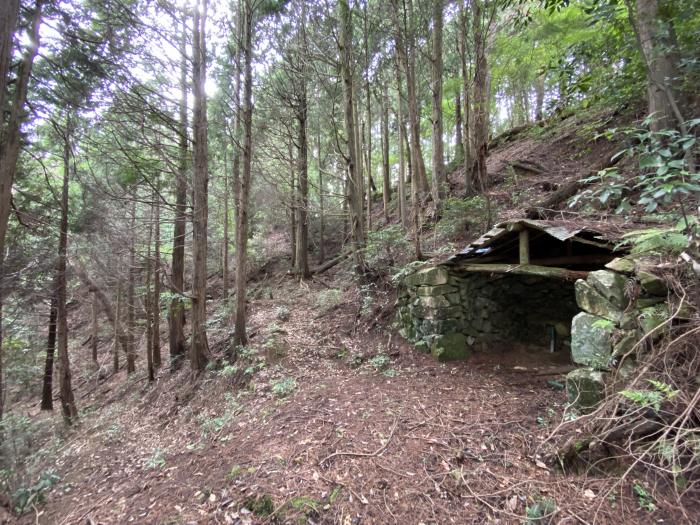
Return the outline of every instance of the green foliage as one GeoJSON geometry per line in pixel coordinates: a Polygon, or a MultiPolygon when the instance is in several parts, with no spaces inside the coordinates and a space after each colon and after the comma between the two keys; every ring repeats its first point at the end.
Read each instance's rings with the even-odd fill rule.
{"type": "Polygon", "coordinates": [[[244,503],[244,506],[250,510],[256,517],[266,517],[274,512],[274,502],[270,496],[266,494],[261,496],[248,498],[244,503]]]}
{"type": "Polygon", "coordinates": [[[316,307],[323,313],[327,312],[339,305],[342,299],[343,292],[338,289],[327,289],[329,290],[324,290],[317,294],[314,301],[316,307]]]}
{"type": "Polygon", "coordinates": [[[228,363],[224,365],[225,366],[218,371],[219,375],[223,377],[230,378],[234,376],[238,371],[238,367],[235,366],[228,363]]]}
{"type": "Polygon", "coordinates": [[[486,200],[480,196],[476,196],[465,199],[461,199],[453,197],[448,198],[443,201],[441,211],[441,218],[436,227],[436,233],[443,238],[451,238],[470,231],[480,231],[485,228],[488,217],[488,212],[486,200]]]}
{"type": "Polygon", "coordinates": [[[403,267],[391,277],[392,283],[396,284],[400,283],[409,275],[413,274],[422,267],[425,263],[422,261],[412,261],[403,267]]]}
{"type": "Polygon", "coordinates": [[[536,496],[533,502],[526,507],[525,525],[542,525],[555,523],[554,516],[557,511],[556,501],[552,498],[536,496]]]}
{"type": "Polygon", "coordinates": [[[27,487],[21,487],[14,492],[11,498],[14,510],[17,514],[21,514],[32,506],[43,503],[44,498],[44,494],[60,481],[60,477],[56,474],[54,470],[47,470],[42,472],[38,481],[34,484],[27,487]]]}
{"type": "Polygon", "coordinates": [[[393,267],[398,256],[406,251],[410,246],[403,228],[399,225],[389,225],[387,227],[369,232],[365,252],[366,262],[375,269],[380,268],[393,267]]]}
{"type": "Polygon", "coordinates": [[[633,490],[638,500],[640,507],[645,510],[649,512],[653,512],[656,508],[653,498],[639,481],[635,481],[633,485],[633,490]]]}
{"type": "Polygon", "coordinates": [[[673,390],[668,384],[654,380],[648,380],[654,390],[623,390],[619,393],[624,397],[643,407],[652,407],[655,412],[659,412],[663,401],[668,400],[674,397],[678,394],[679,390],[673,390]]]}
{"type": "Polygon", "coordinates": [[[165,456],[165,452],[159,448],[155,448],[152,454],[146,461],[146,467],[149,469],[158,469],[164,467],[166,463],[165,456]]]}
{"type": "MultiPolygon", "coordinates": [[[[647,253],[648,254],[669,254],[676,255],[689,248],[690,240],[686,232],[686,220],[681,220],[675,226],[668,228],[655,228],[640,230],[626,234],[624,238],[631,243],[631,252],[637,254],[647,253]]],[[[698,221],[697,217],[688,217],[688,222],[692,227],[697,228],[698,221]]]]}
{"type": "Polygon", "coordinates": [[[391,363],[391,359],[385,354],[379,354],[371,359],[370,364],[376,369],[374,370],[380,371],[388,367],[391,363]]]}
{"type": "Polygon", "coordinates": [[[686,136],[673,129],[654,131],[648,130],[651,119],[647,118],[640,128],[610,129],[598,137],[624,139],[629,146],[616,154],[613,158],[624,156],[634,159],[638,163],[639,171],[630,178],[623,177],[616,167],[600,171],[597,175],[583,180],[589,183],[600,183],[597,188],[584,191],[573,199],[569,205],[573,206],[584,200],[593,200],[604,206],[615,205],[617,214],[626,211],[635,206],[643,207],[646,212],[653,213],[663,207],[667,207],[700,196],[700,174],[694,172],[691,166],[699,150],[692,131],[700,125],[700,118],[685,123],[690,133],[686,136]]]}
{"type": "Polygon", "coordinates": [[[275,396],[280,397],[285,397],[292,393],[297,387],[296,381],[292,378],[287,377],[276,381],[272,383],[272,392],[275,396]]]}

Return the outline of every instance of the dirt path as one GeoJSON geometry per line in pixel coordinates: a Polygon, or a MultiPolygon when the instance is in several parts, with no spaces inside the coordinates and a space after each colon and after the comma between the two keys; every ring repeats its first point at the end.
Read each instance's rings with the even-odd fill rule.
{"type": "MultiPolygon", "coordinates": [[[[208,372],[193,389],[183,373],[162,376],[155,388],[117,376],[92,395],[95,403],[109,402],[108,408],[83,417],[83,427],[58,449],[55,467],[63,479],[38,514],[26,516],[25,523],[304,523],[315,524],[522,523],[528,511],[534,516],[552,515],[554,523],[649,523],[650,516],[641,511],[627,486],[605,495],[612,482],[593,476],[563,477],[543,463],[537,449],[560,417],[565,394],[546,383],[553,377],[537,376],[481,355],[468,363],[440,364],[393,337],[390,347],[388,332],[358,330],[355,321],[361,303],[354,290],[331,294],[329,284],[302,286],[286,281],[271,292],[276,298],[253,302],[254,346],[231,368],[208,372]]],[[[225,329],[226,318],[212,328],[215,335],[225,329]]]]}

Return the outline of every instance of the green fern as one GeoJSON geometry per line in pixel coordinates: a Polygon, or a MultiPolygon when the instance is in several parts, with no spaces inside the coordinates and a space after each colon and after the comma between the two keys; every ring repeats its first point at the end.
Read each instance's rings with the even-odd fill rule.
{"type": "Polygon", "coordinates": [[[629,233],[624,236],[631,244],[631,253],[654,253],[679,254],[688,248],[690,242],[688,236],[677,227],[665,229],[647,229],[629,233]]]}

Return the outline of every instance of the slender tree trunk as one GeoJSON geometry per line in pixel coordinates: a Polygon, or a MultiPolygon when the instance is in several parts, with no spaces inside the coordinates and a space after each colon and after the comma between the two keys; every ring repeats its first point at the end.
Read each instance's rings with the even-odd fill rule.
{"type": "MultiPolygon", "coordinates": [[[[161,318],[160,313],[161,277],[161,249],[160,226],[160,198],[157,192],[154,198],[154,264],[154,287],[152,303],[153,332],[151,353],[153,358],[153,363],[154,367],[159,368],[162,363],[160,348],[160,322],[161,318]]],[[[159,187],[157,179],[156,183],[159,187]]]]}
{"type": "Polygon", "coordinates": [[[545,82],[546,78],[544,72],[537,77],[535,84],[535,121],[540,121],[543,117],[544,100],[545,90],[545,82]]]}
{"type": "MultiPolygon", "coordinates": [[[[488,92],[489,76],[486,49],[486,44],[488,25],[485,21],[489,16],[485,11],[481,0],[476,0],[473,4],[473,34],[475,45],[475,52],[476,60],[474,80],[474,109],[475,113],[474,134],[475,156],[473,163],[472,174],[482,192],[484,191],[487,185],[487,179],[486,162],[488,142],[488,110],[489,96],[488,92]]],[[[472,187],[476,186],[472,183],[472,187]]]]}
{"type": "Polygon", "coordinates": [[[136,271],[135,248],[136,226],[136,198],[134,194],[132,200],[130,230],[129,265],[128,272],[127,297],[127,331],[128,345],[126,355],[126,366],[127,374],[135,373],[135,277],[136,271]]]}
{"type": "Polygon", "coordinates": [[[455,159],[458,161],[464,158],[462,131],[462,113],[461,94],[459,89],[455,97],[455,159]]]}
{"type": "Polygon", "coordinates": [[[188,93],[187,70],[186,33],[186,11],[183,11],[180,45],[181,65],[181,76],[180,81],[181,97],[179,107],[179,153],[175,192],[176,196],[171,274],[172,298],[170,302],[168,314],[169,334],[169,346],[171,369],[175,370],[179,368],[186,353],[186,347],[184,331],[185,319],[184,282],[185,250],[185,238],[187,218],[187,180],[188,158],[188,110],[187,105],[188,93]]]}
{"type": "Polygon", "coordinates": [[[308,258],[308,211],[309,207],[308,190],[308,153],[307,120],[308,113],[306,87],[304,78],[300,95],[300,106],[297,111],[298,150],[298,182],[299,190],[297,206],[296,265],[296,273],[302,280],[310,278],[308,258]]]}
{"type": "Polygon", "coordinates": [[[398,186],[399,192],[399,215],[402,226],[407,229],[406,196],[406,162],[405,155],[407,138],[403,105],[402,83],[400,66],[397,56],[396,65],[397,95],[397,110],[396,114],[398,131],[399,174],[398,186]]]}
{"type": "MultiPolygon", "coordinates": [[[[152,298],[151,291],[152,269],[152,255],[151,250],[153,231],[154,210],[152,205],[151,210],[151,219],[149,222],[149,229],[147,245],[147,251],[145,263],[146,277],[144,300],[145,319],[146,325],[145,344],[148,380],[152,382],[155,378],[153,362],[152,347],[153,332],[154,330],[152,312],[152,298]]],[[[154,190],[154,198],[156,192],[154,190]]]]}
{"type": "Polygon", "coordinates": [[[290,201],[290,223],[291,245],[290,249],[291,253],[291,265],[293,270],[296,271],[297,267],[297,258],[298,230],[297,226],[298,188],[296,180],[296,169],[297,169],[294,157],[294,151],[293,140],[290,139],[288,143],[288,149],[290,164],[290,175],[291,179],[290,184],[291,190],[290,201]]]}
{"type": "Polygon", "coordinates": [[[57,325],[57,308],[56,285],[55,282],[52,287],[52,292],[50,304],[47,345],[43,380],[41,410],[53,410],[53,383],[54,357],[56,345],[57,325]]]}
{"type": "Polygon", "coordinates": [[[432,139],[433,199],[437,208],[442,199],[444,192],[445,181],[444,166],[443,121],[442,103],[443,93],[443,61],[442,57],[443,45],[443,0],[433,0],[433,24],[432,47],[432,101],[433,107],[432,122],[433,128],[432,139]]]}
{"type": "Polygon", "coordinates": [[[355,265],[357,274],[365,274],[365,265],[362,253],[364,242],[362,212],[363,205],[362,176],[357,156],[356,133],[354,113],[354,97],[353,79],[351,67],[353,58],[352,45],[353,32],[352,25],[352,15],[347,0],[338,0],[340,31],[339,45],[340,57],[340,75],[343,83],[345,128],[348,147],[346,158],[348,181],[348,203],[350,214],[350,233],[352,240],[355,265]]]}
{"type": "Polygon", "coordinates": [[[316,139],[317,167],[318,175],[320,226],[319,259],[319,263],[323,263],[325,259],[325,219],[324,196],[325,191],[323,173],[323,166],[321,152],[321,126],[319,120],[316,139]]]}
{"type": "Polygon", "coordinates": [[[0,253],[4,253],[5,240],[11,207],[12,189],[21,143],[21,125],[26,119],[25,105],[32,66],[40,45],[39,30],[41,22],[44,0],[36,0],[29,33],[30,44],[26,48],[19,65],[17,76],[14,80],[14,94],[6,123],[4,113],[7,110],[7,90],[10,79],[10,70],[13,51],[14,35],[19,14],[19,0],[2,0],[0,10],[0,110],[4,116],[0,120],[0,253]]]}
{"type": "Polygon", "coordinates": [[[384,82],[381,98],[381,138],[382,160],[383,186],[383,210],[385,223],[389,224],[389,205],[391,197],[391,189],[389,157],[389,144],[388,89],[387,84],[384,82]]]}
{"type": "Polygon", "coordinates": [[[207,260],[208,177],[208,138],[207,103],[205,90],[206,76],[206,34],[207,0],[199,0],[194,10],[193,53],[193,84],[194,112],[193,117],[194,139],[194,153],[193,188],[194,192],[193,211],[193,258],[192,321],[192,341],[190,349],[191,368],[195,371],[203,370],[209,358],[209,351],[206,330],[207,260]]]}
{"type": "Polygon", "coordinates": [[[684,128],[684,120],[679,108],[675,91],[678,80],[678,49],[675,40],[675,31],[672,20],[663,14],[661,8],[666,10],[671,9],[664,0],[636,0],[636,20],[632,13],[635,8],[628,0],[627,5],[630,12],[630,20],[636,35],[639,49],[646,69],[647,77],[648,111],[652,118],[650,127],[654,131],[677,127],[684,128]]]}
{"type": "Polygon", "coordinates": [[[234,349],[247,344],[248,340],[246,329],[247,311],[246,297],[247,293],[247,255],[248,227],[248,212],[252,162],[252,115],[253,111],[252,94],[252,52],[254,13],[251,0],[242,0],[244,22],[243,27],[243,59],[244,63],[243,116],[243,167],[239,187],[238,205],[236,231],[236,311],[234,333],[234,349]]]}
{"type": "Polygon", "coordinates": [[[470,54],[467,48],[468,16],[465,2],[460,2],[459,8],[460,20],[460,29],[459,33],[460,49],[460,55],[462,74],[463,106],[463,131],[462,135],[464,160],[463,165],[465,189],[465,194],[471,194],[474,190],[472,172],[473,161],[471,109],[473,102],[471,95],[471,86],[472,80],[470,66],[470,54]]]}
{"type": "Polygon", "coordinates": [[[365,110],[366,114],[365,133],[366,156],[367,188],[367,201],[366,206],[367,212],[367,232],[372,232],[372,191],[376,192],[376,188],[372,176],[372,138],[371,134],[372,130],[372,120],[369,69],[370,65],[369,26],[369,2],[364,4],[363,15],[363,31],[364,43],[365,65],[365,76],[364,80],[365,90],[365,110]]]}
{"type": "Polygon", "coordinates": [[[97,353],[98,341],[98,311],[97,296],[93,294],[91,312],[92,316],[91,335],[91,357],[94,364],[97,365],[98,357],[97,353]]]}
{"type": "Polygon", "coordinates": [[[119,370],[119,341],[122,333],[121,330],[121,314],[122,302],[121,281],[118,281],[117,284],[116,299],[117,297],[116,314],[114,320],[114,334],[113,369],[114,374],[117,374],[119,370]]]}
{"type": "Polygon", "coordinates": [[[72,388],[70,364],[68,349],[67,300],[67,260],[68,226],[69,184],[70,172],[71,146],[70,142],[73,129],[72,117],[68,115],[63,132],[64,136],[63,169],[63,182],[61,198],[61,214],[56,283],[57,309],[57,345],[59,365],[60,393],[63,417],[67,424],[72,424],[77,418],[78,413],[76,407],[72,388]]]}
{"type": "Polygon", "coordinates": [[[229,214],[230,216],[229,207],[229,185],[228,181],[229,177],[227,162],[227,149],[224,148],[224,206],[224,215],[222,253],[222,270],[223,274],[222,291],[224,302],[227,306],[229,295],[229,214]]]}

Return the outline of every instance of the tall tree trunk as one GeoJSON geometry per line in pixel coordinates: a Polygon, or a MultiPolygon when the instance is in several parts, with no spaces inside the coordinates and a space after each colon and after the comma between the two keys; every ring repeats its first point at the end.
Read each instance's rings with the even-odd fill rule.
{"type": "Polygon", "coordinates": [[[432,139],[433,199],[437,208],[442,199],[444,192],[445,181],[444,166],[443,121],[442,103],[443,93],[443,61],[442,57],[443,45],[443,0],[433,0],[433,24],[432,47],[432,113],[432,122],[433,128],[432,139]]]}
{"type": "Polygon", "coordinates": [[[70,363],[68,352],[67,299],[67,259],[68,225],[69,187],[71,150],[71,140],[73,129],[72,116],[68,115],[63,132],[64,147],[63,156],[63,181],[61,199],[61,213],[56,282],[57,310],[57,345],[59,365],[60,394],[63,418],[69,424],[73,424],[78,414],[72,389],[70,363]]]}
{"type": "Polygon", "coordinates": [[[117,284],[116,299],[117,302],[116,307],[116,312],[113,325],[114,329],[113,367],[113,373],[117,374],[119,370],[119,341],[122,336],[121,325],[122,292],[121,287],[121,280],[118,280],[117,284]]]}
{"type": "Polygon", "coordinates": [[[471,194],[474,190],[472,171],[473,164],[472,129],[471,109],[473,102],[473,97],[471,97],[471,84],[472,82],[470,64],[470,54],[467,48],[468,16],[465,2],[460,2],[459,6],[460,24],[459,38],[460,44],[460,55],[462,74],[463,108],[463,131],[462,135],[464,159],[463,166],[465,189],[465,194],[471,194]]]}
{"type": "Polygon", "coordinates": [[[487,185],[487,179],[486,162],[488,142],[488,111],[489,95],[488,91],[489,77],[486,49],[486,42],[489,25],[487,21],[489,17],[481,0],[475,0],[473,4],[473,14],[472,23],[475,48],[474,103],[474,135],[475,157],[473,162],[472,175],[478,184],[472,183],[472,187],[478,186],[483,193],[487,185]]]}
{"type": "Polygon", "coordinates": [[[126,355],[126,366],[127,374],[131,374],[135,372],[135,287],[136,262],[135,255],[136,221],[136,195],[132,195],[130,230],[129,265],[128,270],[127,299],[127,335],[128,345],[126,355]]]}
{"type": "Polygon", "coordinates": [[[389,205],[391,197],[390,165],[389,160],[389,128],[388,105],[388,90],[387,83],[384,83],[381,96],[381,139],[382,161],[383,187],[383,210],[385,223],[389,224],[389,205]]]}
{"type": "Polygon", "coordinates": [[[463,159],[464,155],[462,133],[462,112],[461,93],[459,89],[455,97],[455,159],[458,161],[463,159]]]}
{"type": "Polygon", "coordinates": [[[300,106],[297,111],[298,151],[298,184],[299,190],[298,195],[296,224],[297,228],[296,243],[296,274],[302,279],[309,279],[310,273],[308,259],[308,247],[309,243],[308,230],[308,211],[309,207],[308,190],[308,153],[307,120],[308,115],[306,85],[303,79],[299,102],[300,106]]]}
{"type": "MultiPolygon", "coordinates": [[[[160,348],[160,322],[161,318],[160,313],[161,277],[161,255],[160,214],[160,198],[157,191],[154,197],[155,201],[154,220],[154,286],[152,304],[153,332],[151,353],[153,358],[153,363],[154,367],[159,368],[162,363],[160,348]]],[[[157,187],[159,186],[157,179],[156,181],[157,187]]]]}
{"type": "Polygon", "coordinates": [[[545,83],[546,77],[544,73],[538,75],[535,82],[535,121],[539,121],[543,119],[544,100],[545,90],[545,83]]]}
{"type": "Polygon", "coordinates": [[[224,172],[223,176],[224,180],[224,209],[222,255],[222,293],[225,305],[228,305],[229,291],[229,282],[230,278],[229,269],[229,224],[230,220],[229,201],[229,176],[227,162],[227,148],[224,148],[224,172]]]}
{"type": "Polygon", "coordinates": [[[178,168],[176,176],[176,203],[174,225],[171,274],[172,297],[170,302],[168,314],[169,334],[169,346],[171,369],[175,370],[179,368],[186,353],[186,347],[184,331],[185,319],[184,282],[185,250],[185,238],[187,218],[187,181],[188,159],[188,110],[187,106],[188,94],[186,38],[186,12],[183,8],[183,17],[181,29],[180,50],[181,62],[180,81],[181,97],[179,105],[179,127],[178,168]]]}
{"type": "Polygon", "coordinates": [[[362,176],[357,156],[356,133],[354,113],[354,93],[352,69],[353,54],[352,49],[353,28],[352,23],[352,15],[347,0],[338,0],[340,35],[338,43],[340,55],[340,74],[343,84],[344,106],[344,117],[347,142],[347,153],[345,157],[347,166],[348,186],[348,203],[350,215],[350,233],[353,245],[353,251],[356,273],[365,274],[365,265],[362,250],[364,243],[364,236],[362,215],[363,205],[362,176]]]}
{"type": "Polygon", "coordinates": [[[193,261],[192,316],[192,334],[190,352],[191,369],[197,372],[204,369],[209,358],[209,351],[206,330],[207,260],[208,181],[208,137],[207,104],[205,89],[206,77],[206,34],[207,0],[199,0],[194,10],[193,39],[193,86],[194,112],[193,116],[194,150],[193,188],[194,192],[193,207],[193,261]]]}
{"type": "MultiPolygon", "coordinates": [[[[36,0],[29,33],[30,44],[26,48],[21,60],[14,84],[14,94],[6,124],[4,114],[0,121],[0,253],[4,253],[5,240],[11,207],[12,187],[20,150],[21,126],[26,118],[25,106],[31,70],[40,45],[39,30],[41,22],[44,0],[36,0]]],[[[0,111],[5,112],[6,108],[7,87],[10,82],[9,74],[13,50],[14,35],[19,14],[19,0],[3,0],[0,9],[0,111]]]]}
{"type": "Polygon", "coordinates": [[[246,330],[247,308],[246,300],[247,290],[247,256],[248,228],[248,213],[252,160],[252,115],[253,111],[252,96],[252,52],[254,13],[251,0],[242,0],[243,12],[243,59],[244,63],[243,116],[243,163],[239,186],[236,232],[236,310],[234,332],[234,349],[247,344],[248,338],[246,330]]]}
{"type": "Polygon", "coordinates": [[[652,117],[650,127],[654,131],[670,128],[682,128],[685,135],[685,123],[677,102],[676,86],[678,82],[678,63],[679,57],[672,20],[662,12],[671,9],[664,0],[636,0],[636,21],[633,15],[634,8],[631,4],[631,0],[627,2],[631,25],[633,26],[647,75],[648,111],[652,117]]]}
{"type": "Polygon", "coordinates": [[[323,173],[323,165],[321,153],[321,130],[320,119],[317,128],[316,145],[317,161],[318,181],[319,203],[320,225],[320,230],[319,234],[320,238],[319,243],[319,263],[323,263],[325,259],[325,219],[324,196],[325,191],[323,173]]]}
{"type": "Polygon", "coordinates": [[[92,299],[91,312],[92,316],[91,335],[91,357],[94,364],[97,365],[98,357],[97,353],[98,341],[98,302],[96,294],[93,294],[92,299]]]}
{"type": "Polygon", "coordinates": [[[288,149],[290,165],[290,185],[291,189],[290,196],[290,223],[291,245],[290,249],[291,253],[291,265],[293,270],[296,271],[297,267],[297,247],[298,239],[297,216],[298,186],[296,180],[296,170],[297,168],[294,157],[294,148],[293,141],[290,137],[288,144],[288,149]]]}
{"type": "Polygon", "coordinates": [[[363,9],[363,32],[365,63],[365,76],[364,80],[365,94],[365,105],[366,119],[363,136],[365,136],[366,154],[367,190],[366,194],[367,198],[366,206],[367,222],[367,232],[372,232],[372,191],[376,192],[376,188],[372,176],[372,162],[371,158],[372,154],[372,120],[369,69],[370,65],[369,26],[369,2],[366,2],[363,9]]]}
{"type": "MultiPolygon", "coordinates": [[[[152,342],[154,327],[153,328],[151,287],[152,273],[152,255],[151,250],[153,231],[154,210],[152,204],[151,211],[151,217],[149,223],[149,229],[147,245],[147,250],[145,262],[146,278],[144,300],[145,320],[146,324],[145,345],[147,364],[147,372],[149,382],[153,381],[155,377],[154,371],[152,349],[152,342]]],[[[155,190],[152,195],[155,199],[155,190]]]]}
{"type": "Polygon", "coordinates": [[[57,317],[57,308],[56,285],[54,282],[52,289],[49,314],[48,333],[42,391],[41,410],[53,410],[53,385],[54,357],[56,345],[57,317]]]}
{"type": "Polygon", "coordinates": [[[406,137],[405,114],[403,108],[404,101],[403,97],[401,73],[399,61],[397,56],[396,62],[397,98],[397,105],[396,118],[398,130],[399,176],[398,184],[399,214],[401,224],[405,229],[408,228],[407,224],[406,201],[406,162],[405,155],[407,138],[406,137]]]}

